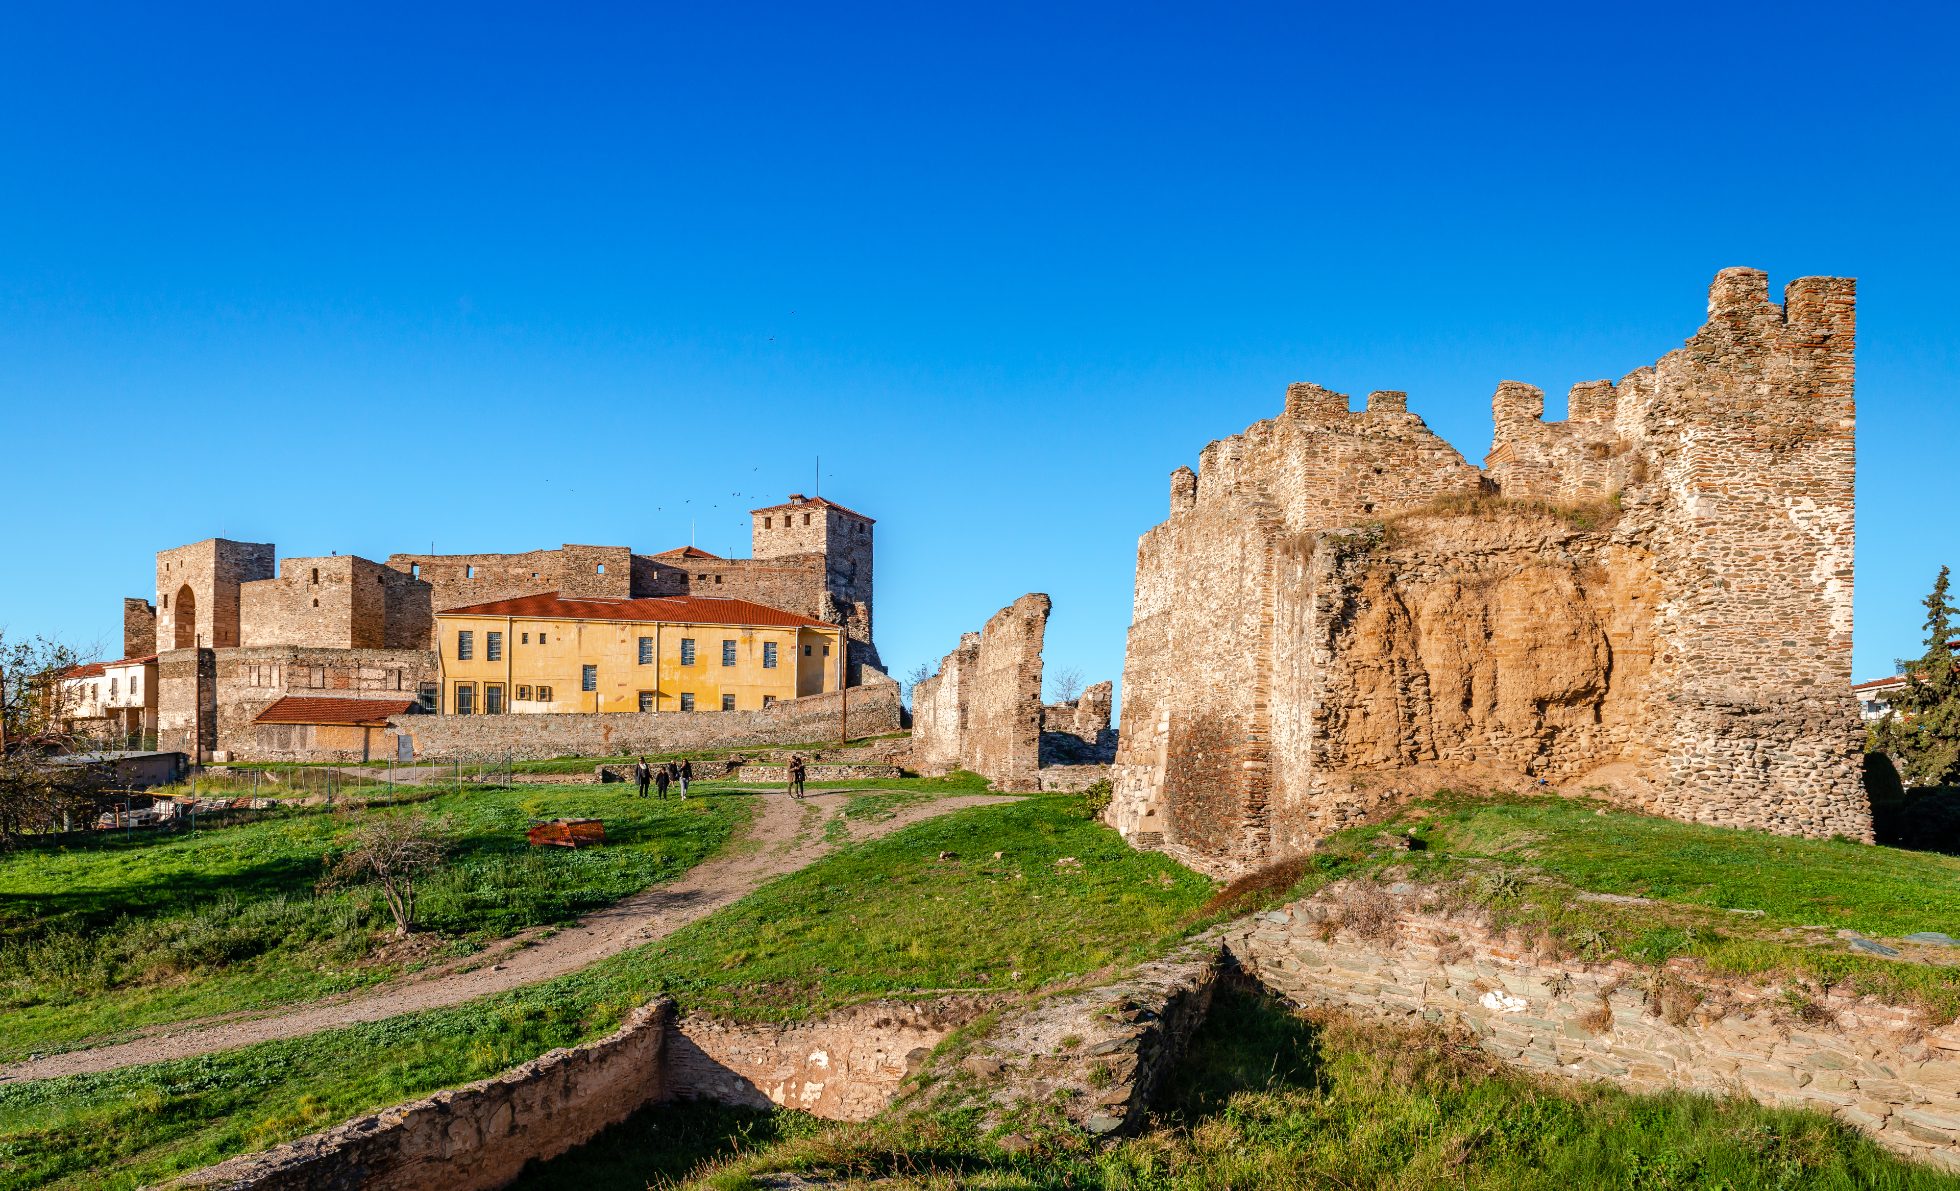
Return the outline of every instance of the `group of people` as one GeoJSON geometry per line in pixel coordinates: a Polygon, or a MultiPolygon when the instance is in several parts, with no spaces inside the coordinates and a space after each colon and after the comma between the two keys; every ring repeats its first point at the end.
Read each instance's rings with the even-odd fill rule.
{"type": "Polygon", "coordinates": [[[684,801],[693,776],[691,763],[685,760],[678,762],[668,762],[652,767],[643,755],[634,768],[634,777],[638,790],[638,796],[644,798],[648,796],[650,786],[656,789],[658,798],[665,800],[668,796],[670,788],[678,786],[678,796],[684,801]]]}
{"type": "MultiPolygon", "coordinates": [[[[657,798],[666,799],[670,789],[677,786],[679,797],[684,800],[693,777],[691,762],[685,760],[650,766],[646,758],[641,755],[633,771],[639,798],[648,797],[650,787],[657,792],[657,798]]],[[[787,767],[788,793],[797,800],[805,799],[806,766],[800,755],[792,755],[787,767]]]]}

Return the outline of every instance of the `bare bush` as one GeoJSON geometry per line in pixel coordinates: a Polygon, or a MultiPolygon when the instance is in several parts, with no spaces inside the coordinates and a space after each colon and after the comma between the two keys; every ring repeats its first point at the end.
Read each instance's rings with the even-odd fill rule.
{"type": "Polygon", "coordinates": [[[384,815],[364,825],[355,832],[351,849],[330,860],[327,884],[372,879],[379,887],[396,923],[398,936],[408,936],[413,928],[417,877],[441,865],[443,846],[433,832],[425,815],[384,815]]]}
{"type": "Polygon", "coordinates": [[[1072,703],[1079,699],[1083,689],[1082,672],[1076,667],[1062,667],[1052,672],[1048,677],[1051,702],[1062,703],[1072,703]]]}
{"type": "Polygon", "coordinates": [[[0,632],[0,848],[14,846],[26,835],[67,829],[76,815],[88,813],[94,798],[108,783],[105,770],[97,766],[65,766],[51,763],[54,758],[86,748],[91,743],[73,728],[75,690],[62,677],[85,660],[74,650],[45,638],[7,640],[0,632]]]}

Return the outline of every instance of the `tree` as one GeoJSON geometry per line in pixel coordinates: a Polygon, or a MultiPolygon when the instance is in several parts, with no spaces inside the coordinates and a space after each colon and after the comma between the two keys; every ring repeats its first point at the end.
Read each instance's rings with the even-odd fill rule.
{"type": "Polygon", "coordinates": [[[353,836],[353,847],[330,861],[326,885],[372,878],[380,887],[396,924],[398,936],[408,936],[413,928],[417,878],[440,865],[444,849],[423,814],[385,815],[359,828],[353,836]]]}
{"type": "Polygon", "coordinates": [[[1903,667],[1907,685],[1888,697],[1889,709],[1871,732],[1872,749],[1891,755],[1906,786],[1923,788],[1950,785],[1960,778],[1960,670],[1956,670],[1953,645],[1954,619],[1960,612],[1949,600],[1949,569],[1943,566],[1925,603],[1926,653],[1903,667]]]}
{"type": "Polygon", "coordinates": [[[932,669],[925,663],[919,663],[904,677],[901,694],[908,707],[914,691],[919,684],[930,679],[933,675],[932,669]]]}
{"type": "Polygon", "coordinates": [[[1082,677],[1079,669],[1072,667],[1064,667],[1053,671],[1048,680],[1053,701],[1059,703],[1068,703],[1076,701],[1082,693],[1082,677]]]}
{"type": "Polygon", "coordinates": [[[106,783],[100,767],[53,765],[50,759],[86,748],[89,742],[72,728],[70,716],[75,692],[61,679],[82,660],[74,650],[43,637],[9,641],[0,631],[0,848],[14,847],[26,835],[63,830],[72,824],[75,814],[88,812],[95,796],[106,783]]]}

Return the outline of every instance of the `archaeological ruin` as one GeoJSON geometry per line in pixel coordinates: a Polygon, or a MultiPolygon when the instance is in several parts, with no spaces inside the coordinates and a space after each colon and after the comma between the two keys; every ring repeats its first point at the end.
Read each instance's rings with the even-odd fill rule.
{"type": "Polygon", "coordinates": [[[1289,854],[1401,797],[1451,784],[1588,793],[1673,818],[1799,835],[1871,840],[1857,707],[1850,691],[1854,473],[1854,281],[1826,276],[1794,280],[1773,304],[1764,272],[1726,268],[1711,286],[1706,324],[1680,349],[1620,380],[1575,385],[1564,422],[1546,422],[1541,391],[1508,380],[1495,391],[1493,447],[1479,470],[1408,412],[1404,393],[1374,392],[1357,412],[1346,397],[1306,383],[1290,386],[1282,414],[1204,448],[1198,469],[1172,473],[1169,518],[1141,537],[1125,672],[1123,726],[1109,819],[1129,839],[1216,874],[1238,873],[1289,854]]]}

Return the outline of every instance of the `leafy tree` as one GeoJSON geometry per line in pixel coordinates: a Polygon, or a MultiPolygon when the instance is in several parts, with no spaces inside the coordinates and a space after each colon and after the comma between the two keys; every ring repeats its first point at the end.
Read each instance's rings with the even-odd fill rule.
{"type": "Polygon", "coordinates": [[[1943,566],[1926,601],[1926,652],[1903,669],[1908,684],[1888,697],[1889,710],[1871,731],[1873,750],[1888,753],[1894,760],[1907,787],[1948,786],[1960,778],[1960,670],[1956,670],[1953,646],[1954,620],[1960,612],[1949,600],[1949,569],[1943,566]]]}

